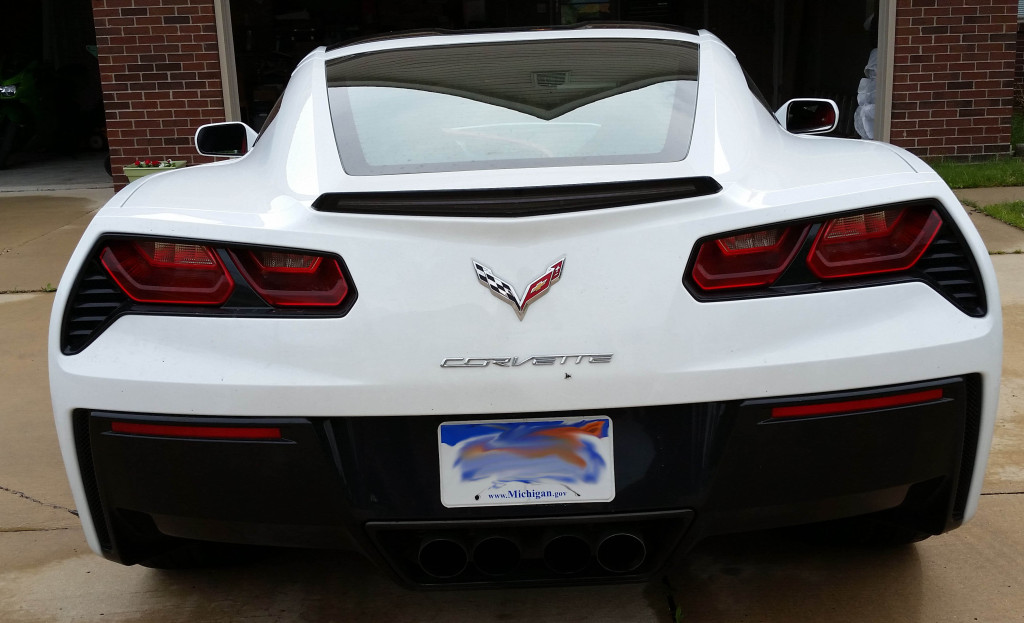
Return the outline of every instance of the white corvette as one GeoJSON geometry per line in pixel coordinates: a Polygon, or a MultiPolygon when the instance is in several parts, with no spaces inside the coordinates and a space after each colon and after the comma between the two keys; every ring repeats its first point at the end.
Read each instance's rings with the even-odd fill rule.
{"type": "Polygon", "coordinates": [[[200,152],[242,157],[143,178],[120,191],[97,215],[76,249],[56,295],[49,337],[51,398],[67,471],[90,547],[115,562],[163,565],[223,543],[358,549],[410,586],[639,580],[652,575],[708,534],[839,520],[864,536],[909,541],[955,528],[975,513],[993,428],[1001,366],[1001,317],[994,273],[982,242],[953,194],[922,160],[888,144],[811,136],[835,127],[836,105],[826,100],[793,100],[776,113],[768,110],[729,50],[710,33],[618,24],[508,32],[408,33],[316,50],[300,63],[260,136],[238,122],[206,126],[196,134],[200,152]]]}

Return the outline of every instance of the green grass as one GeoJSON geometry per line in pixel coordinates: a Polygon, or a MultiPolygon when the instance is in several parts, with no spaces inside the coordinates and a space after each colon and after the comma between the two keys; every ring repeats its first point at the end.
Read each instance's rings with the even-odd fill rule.
{"type": "Polygon", "coordinates": [[[995,218],[1020,229],[1024,230],[1024,201],[1014,201],[1016,202],[1003,203],[986,206],[980,208],[983,212],[995,218]]]}
{"type": "Polygon", "coordinates": [[[955,189],[970,188],[1012,186],[1024,186],[1024,161],[1017,158],[1011,158],[975,163],[934,162],[930,164],[950,187],[955,189]]]}
{"type": "MultiPolygon", "coordinates": [[[[1011,186],[1024,186],[1024,161],[1018,158],[1010,158],[974,163],[963,163],[938,161],[930,164],[949,186],[954,189],[1011,186]]],[[[1012,118],[1011,135],[1011,146],[1024,142],[1024,111],[1015,111],[1012,118]]]]}
{"type": "MultiPolygon", "coordinates": [[[[1024,230],[1024,201],[995,204],[988,206],[982,206],[976,202],[966,199],[961,199],[961,203],[965,206],[984,213],[990,216],[1019,229],[1024,230]]],[[[1011,252],[1015,254],[1019,254],[1023,252],[1019,250],[1011,252]]],[[[1007,252],[999,251],[994,254],[1003,254],[1007,252]]]]}
{"type": "MultiPolygon", "coordinates": [[[[956,189],[1013,186],[1024,186],[1024,161],[1018,157],[974,163],[936,162],[930,164],[950,187],[956,189]]],[[[968,200],[961,200],[964,204],[1024,231],[1024,201],[1019,201],[983,206],[968,200]]],[[[1013,145],[1024,143],[1024,111],[1014,111],[1012,122],[1011,141],[1013,145]]]]}

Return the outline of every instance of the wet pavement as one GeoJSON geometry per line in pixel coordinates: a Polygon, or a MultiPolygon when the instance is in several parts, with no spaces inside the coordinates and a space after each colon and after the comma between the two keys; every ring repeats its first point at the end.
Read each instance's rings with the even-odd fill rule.
{"type": "Polygon", "coordinates": [[[45,349],[47,325],[55,285],[82,229],[111,190],[57,192],[0,192],[0,399],[0,550],[0,621],[405,621],[671,621],[670,603],[677,607],[682,621],[1024,621],[1024,383],[1024,256],[1008,252],[1024,248],[1024,233],[982,215],[973,215],[991,251],[1009,254],[993,256],[1002,292],[1006,334],[1004,376],[995,440],[977,518],[958,530],[903,549],[865,550],[815,545],[788,530],[718,538],[704,543],[661,582],[614,586],[474,591],[412,592],[400,588],[361,558],[351,553],[282,550],[249,565],[209,570],[171,572],[116,565],[92,554],[85,544],[62,467],[49,404],[45,349]]]}

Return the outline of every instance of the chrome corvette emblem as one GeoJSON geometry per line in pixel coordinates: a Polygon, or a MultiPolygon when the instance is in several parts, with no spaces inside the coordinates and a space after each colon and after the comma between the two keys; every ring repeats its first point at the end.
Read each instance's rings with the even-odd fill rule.
{"type": "Polygon", "coordinates": [[[487,267],[475,260],[472,261],[480,283],[489,288],[494,295],[513,306],[520,320],[524,318],[527,306],[549,290],[551,285],[559,280],[567,258],[563,257],[547,268],[544,274],[537,278],[527,286],[521,299],[513,287],[499,278],[487,267]]]}
{"type": "Polygon", "coordinates": [[[607,353],[605,354],[568,354],[520,357],[516,356],[494,357],[448,357],[442,360],[441,367],[450,368],[486,367],[490,365],[501,367],[518,367],[526,365],[540,366],[569,365],[573,364],[578,365],[585,363],[593,364],[610,363],[614,354],[607,353]]]}

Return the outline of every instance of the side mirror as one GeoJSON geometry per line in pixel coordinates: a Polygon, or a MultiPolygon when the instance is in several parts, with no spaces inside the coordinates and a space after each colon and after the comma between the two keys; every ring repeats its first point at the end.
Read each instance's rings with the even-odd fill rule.
{"type": "Polygon", "coordinates": [[[837,104],[829,99],[793,99],[785,103],[774,115],[786,130],[794,134],[821,134],[833,131],[838,125],[839,112],[837,104]]]}
{"type": "Polygon", "coordinates": [[[195,134],[195,142],[197,150],[201,155],[227,157],[239,157],[247,153],[255,143],[258,134],[246,124],[239,122],[226,122],[202,125],[195,134]]]}

